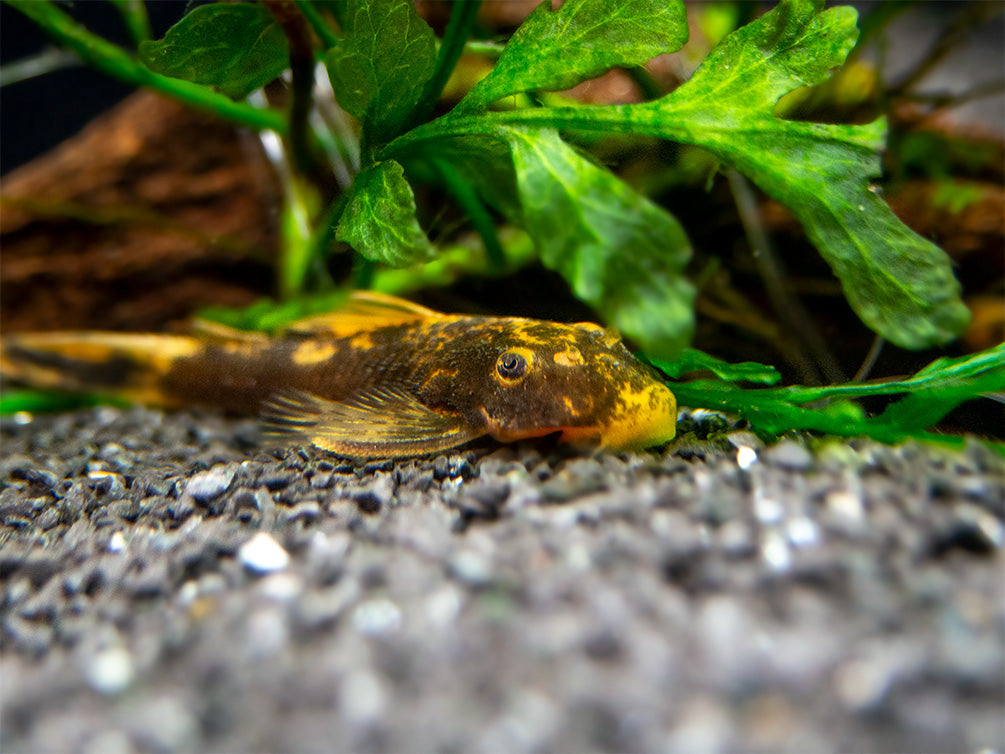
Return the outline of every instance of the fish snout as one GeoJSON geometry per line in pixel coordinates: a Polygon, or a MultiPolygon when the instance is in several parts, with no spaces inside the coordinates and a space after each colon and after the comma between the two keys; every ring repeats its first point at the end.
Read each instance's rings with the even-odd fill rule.
{"type": "Polygon", "coordinates": [[[609,420],[602,428],[599,439],[602,446],[614,450],[639,450],[663,444],[674,438],[676,431],[677,403],[673,392],[663,383],[654,381],[640,390],[624,389],[609,420]]]}

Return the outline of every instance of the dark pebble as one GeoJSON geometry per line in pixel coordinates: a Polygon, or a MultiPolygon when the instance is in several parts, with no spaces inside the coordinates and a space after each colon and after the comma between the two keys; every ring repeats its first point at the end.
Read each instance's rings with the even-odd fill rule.
{"type": "Polygon", "coordinates": [[[448,477],[450,470],[450,466],[448,458],[444,454],[436,457],[433,463],[433,469],[434,479],[437,481],[442,481],[448,477]]]}
{"type": "Polygon", "coordinates": [[[139,569],[135,567],[125,576],[122,587],[129,592],[133,597],[142,599],[156,597],[169,592],[172,587],[171,581],[168,577],[168,561],[161,559],[156,559],[142,565],[139,569]]]}
{"type": "Polygon", "coordinates": [[[183,497],[177,500],[170,500],[166,508],[167,514],[173,519],[177,521],[186,519],[194,513],[195,509],[195,503],[190,497],[183,497]]]}
{"type": "Polygon", "coordinates": [[[315,489],[325,489],[331,486],[334,474],[331,472],[323,472],[321,473],[315,473],[310,480],[310,486],[315,489]]]}
{"type": "Polygon", "coordinates": [[[21,492],[13,488],[9,487],[0,492],[0,522],[9,525],[8,520],[15,519],[21,520],[30,518],[34,513],[34,507],[24,496],[21,492]]]}
{"type": "Polygon", "coordinates": [[[394,461],[390,459],[386,459],[384,460],[372,461],[365,464],[363,468],[364,475],[370,475],[379,472],[391,472],[394,468],[394,461]]]}
{"type": "Polygon", "coordinates": [[[268,490],[274,492],[285,488],[291,485],[295,480],[299,478],[299,475],[286,470],[278,469],[268,469],[259,477],[258,483],[265,486],[268,490]]]}
{"type": "Polygon", "coordinates": [[[4,631],[17,650],[28,655],[37,656],[45,654],[53,643],[54,633],[54,627],[47,621],[40,621],[28,620],[17,615],[8,613],[3,620],[4,631]]]}
{"type": "Polygon", "coordinates": [[[378,473],[373,478],[368,486],[364,488],[353,490],[351,496],[362,512],[370,514],[378,512],[382,506],[387,506],[392,502],[394,491],[394,485],[392,475],[385,473],[378,473]]]}
{"type": "Polygon", "coordinates": [[[30,579],[35,586],[39,586],[45,583],[55,573],[60,569],[60,557],[48,551],[36,549],[28,553],[19,564],[19,572],[30,579]]]}
{"type": "Polygon", "coordinates": [[[25,476],[27,481],[44,489],[55,491],[62,481],[62,477],[53,472],[46,469],[33,468],[26,471],[25,476]]]}
{"type": "Polygon", "coordinates": [[[103,506],[105,512],[110,516],[128,521],[133,522],[138,518],[141,512],[140,505],[130,500],[120,500],[110,502],[103,506]]]}
{"type": "Polygon", "coordinates": [[[91,484],[91,488],[96,494],[116,498],[122,497],[126,491],[123,477],[120,474],[108,472],[90,475],[91,484]]]}
{"type": "Polygon", "coordinates": [[[44,531],[48,531],[62,523],[62,517],[59,510],[54,506],[46,509],[35,519],[34,524],[40,529],[44,531]]]}
{"type": "Polygon", "coordinates": [[[319,503],[315,501],[305,501],[299,503],[289,510],[284,512],[282,519],[284,523],[291,523],[299,521],[308,522],[313,522],[321,515],[321,507],[319,503]]]}
{"type": "Polygon", "coordinates": [[[62,604],[62,581],[57,578],[50,578],[46,584],[27,599],[18,608],[18,614],[25,618],[34,620],[41,619],[51,620],[56,617],[62,604]]]}
{"type": "Polygon", "coordinates": [[[541,496],[544,501],[555,503],[566,502],[575,498],[601,491],[607,488],[607,477],[601,465],[593,459],[575,459],[565,464],[562,470],[543,483],[540,488],[541,496]]]}

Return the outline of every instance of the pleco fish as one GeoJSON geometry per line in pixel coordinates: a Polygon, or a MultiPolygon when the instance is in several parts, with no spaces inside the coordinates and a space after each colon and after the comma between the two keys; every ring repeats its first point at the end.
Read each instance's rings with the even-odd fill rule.
{"type": "Polygon", "coordinates": [[[267,430],[354,459],[400,457],[441,451],[485,435],[507,442],[559,433],[560,440],[618,449],[639,449],[665,443],[675,435],[676,398],[651,369],[634,358],[616,335],[591,323],[565,324],[528,319],[445,315],[391,296],[357,291],[337,312],[297,321],[272,337],[208,324],[193,336],[86,332],[12,335],[0,340],[0,370],[11,379],[37,387],[111,393],[138,402],[166,406],[205,405],[248,413],[262,408],[267,430]]]}

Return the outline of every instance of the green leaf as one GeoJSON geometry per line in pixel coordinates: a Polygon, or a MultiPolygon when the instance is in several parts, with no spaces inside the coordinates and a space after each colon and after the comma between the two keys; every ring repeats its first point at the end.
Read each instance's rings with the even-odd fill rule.
{"type": "Polygon", "coordinates": [[[266,8],[257,4],[215,3],[195,8],[169,29],[161,41],[143,41],[139,46],[139,57],[151,70],[164,75],[214,87],[222,93],[234,99],[242,99],[254,90],[274,80],[289,64],[288,44],[285,35],[266,8]]]}
{"type": "Polygon", "coordinates": [[[857,38],[855,9],[843,6],[819,12],[823,0],[788,0],[757,20],[727,37],[684,85],[659,101],[627,107],[632,117],[649,122],[647,132],[705,147],[750,177],[761,188],[793,210],[842,283],[849,302],[866,324],[893,342],[907,348],[920,348],[949,341],[964,329],[969,318],[948,258],[941,250],[906,227],[870,187],[870,179],[881,174],[878,153],[884,141],[885,123],[881,121],[857,127],[781,120],[773,115],[777,99],[798,86],[819,84],[833,67],[841,64],[857,38]]]}
{"type": "Polygon", "coordinates": [[[280,302],[268,298],[260,299],[246,307],[237,308],[218,306],[204,308],[198,312],[198,319],[221,324],[237,329],[270,333],[280,330],[292,323],[310,316],[335,311],[343,304],[350,294],[350,289],[343,288],[316,294],[302,295],[280,302]]]}
{"type": "Polygon", "coordinates": [[[345,241],[368,259],[398,266],[428,259],[433,256],[434,250],[417,220],[415,199],[411,188],[405,179],[402,165],[393,161],[382,161],[364,170],[355,179],[346,205],[336,230],[336,239],[345,241]]]}
{"type": "Polygon", "coordinates": [[[515,221],[519,221],[521,214],[512,157],[506,142],[498,137],[493,127],[491,135],[477,135],[438,140],[430,146],[428,152],[424,151],[405,163],[411,173],[413,166],[430,162],[428,154],[436,155],[436,159],[449,162],[461,179],[477,188],[480,198],[493,209],[515,221]]]}
{"type": "Polygon", "coordinates": [[[719,380],[703,380],[675,383],[671,385],[681,405],[716,409],[738,414],[748,420],[756,430],[770,434],[779,434],[789,430],[814,430],[842,436],[868,436],[883,442],[892,443],[911,438],[957,443],[959,439],[925,432],[949,411],[965,401],[1005,390],[1005,344],[993,349],[959,358],[937,360],[906,380],[886,380],[866,384],[854,383],[817,388],[796,386],[776,388],[744,389],[719,380]],[[907,397],[891,405],[878,416],[869,417],[853,399],[865,397],[907,393],[907,397]],[[823,400],[830,401],[821,408],[810,408],[806,405],[823,400]]]}
{"type": "Polygon", "coordinates": [[[640,65],[658,55],[679,50],[688,40],[686,13],[681,0],[623,0],[613,3],[608,0],[567,0],[556,12],[550,9],[551,3],[545,0],[524,22],[511,38],[493,71],[471,90],[459,106],[459,110],[480,109],[507,95],[538,89],[551,91],[567,89],[617,66],[631,67],[640,65]]]}
{"type": "Polygon", "coordinates": [[[410,131],[383,150],[384,158],[419,151],[426,140],[486,133],[502,124],[646,134],[704,147],[726,163],[742,171],[768,193],[791,208],[843,284],[848,301],[866,324],[898,346],[920,348],[949,341],[965,329],[969,317],[947,255],[901,223],[869,184],[880,172],[879,154],[885,135],[885,121],[853,126],[790,121],[775,117],[775,103],[790,90],[822,81],[831,69],[841,64],[857,38],[855,10],[846,6],[820,12],[823,0],[782,0],[774,10],[726,37],[686,84],[659,100],[635,105],[522,109],[471,116],[451,114],[410,131]]]}
{"type": "Polygon", "coordinates": [[[765,384],[773,384],[778,382],[781,376],[774,367],[754,362],[728,363],[696,349],[686,348],[678,357],[671,361],[649,359],[650,363],[672,379],[690,372],[707,370],[712,372],[721,379],[729,381],[744,381],[765,384]]]}
{"type": "Polygon", "coordinates": [[[999,393],[1005,390],[1005,344],[981,353],[953,359],[947,358],[937,360],[918,373],[913,380],[915,385],[907,397],[888,407],[881,416],[884,421],[901,426],[925,427],[936,423],[963,401],[981,394],[999,393]]]}
{"type": "Polygon", "coordinates": [[[0,415],[12,415],[20,412],[43,413],[74,410],[99,405],[108,405],[126,408],[130,403],[117,396],[85,393],[69,393],[52,390],[8,390],[0,396],[0,415]]]}
{"type": "Polygon", "coordinates": [[[597,167],[562,141],[554,131],[500,129],[512,152],[525,227],[537,243],[544,264],[562,274],[577,295],[600,312],[607,321],[655,357],[673,357],[687,343],[693,330],[693,286],[680,275],[692,252],[687,237],[675,218],[630,188],[608,171],[597,167]]]}
{"type": "Polygon", "coordinates": [[[406,0],[349,0],[344,41],[330,50],[326,60],[330,80],[337,100],[344,109],[361,120],[372,144],[380,143],[396,135],[421,97],[425,83],[432,75],[436,66],[435,34],[417,14],[413,3],[406,0]]]}

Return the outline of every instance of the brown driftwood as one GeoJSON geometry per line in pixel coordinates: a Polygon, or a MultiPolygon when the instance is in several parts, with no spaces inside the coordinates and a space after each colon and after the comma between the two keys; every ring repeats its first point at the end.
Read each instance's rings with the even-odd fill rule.
{"type": "Polygon", "coordinates": [[[76,136],[41,157],[4,177],[0,191],[0,325],[4,331],[74,328],[156,330],[209,304],[244,305],[272,292],[272,258],[276,244],[278,196],[277,182],[254,136],[221,121],[148,92],[138,92],[88,125],[76,136]]]}

